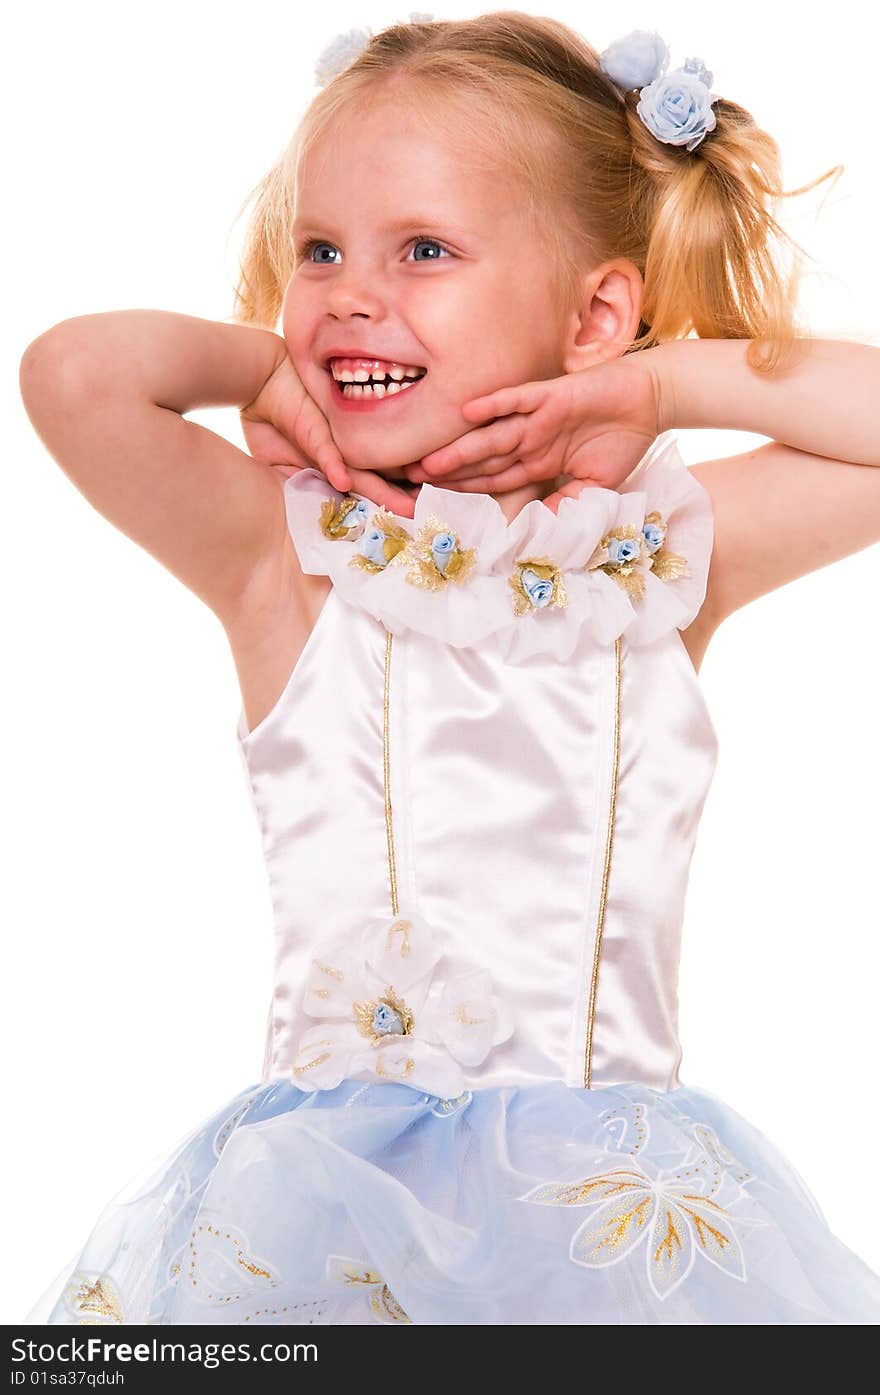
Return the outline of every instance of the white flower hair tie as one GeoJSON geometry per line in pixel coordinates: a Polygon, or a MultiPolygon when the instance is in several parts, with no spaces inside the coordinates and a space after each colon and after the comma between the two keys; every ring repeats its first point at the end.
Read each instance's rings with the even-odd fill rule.
{"type": "MultiPolygon", "coordinates": [[[[337,35],[329,42],[322,51],[315,66],[315,79],[318,86],[323,87],[340,74],[362,53],[374,36],[370,29],[355,28],[337,35]]],[[[431,14],[422,12],[410,12],[408,23],[429,23],[435,17],[431,14]]]]}
{"type": "Polygon", "coordinates": [[[667,73],[669,50],[659,33],[636,30],[612,43],[600,56],[600,66],[609,78],[625,92],[640,88],[640,98],[636,110],[644,125],[659,141],[686,148],[691,153],[717,124],[712,105],[721,95],[710,91],[714,76],[699,57],[687,58],[682,66],[667,73]]]}

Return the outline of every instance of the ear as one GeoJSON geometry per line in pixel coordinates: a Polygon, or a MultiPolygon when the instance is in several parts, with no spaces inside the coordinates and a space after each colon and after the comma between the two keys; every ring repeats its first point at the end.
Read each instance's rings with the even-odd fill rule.
{"type": "Polygon", "coordinates": [[[584,274],[581,283],[580,303],[573,308],[569,319],[563,351],[563,366],[566,373],[578,371],[610,359],[619,357],[638,334],[644,290],[641,274],[633,262],[621,258],[606,262],[584,274]]]}

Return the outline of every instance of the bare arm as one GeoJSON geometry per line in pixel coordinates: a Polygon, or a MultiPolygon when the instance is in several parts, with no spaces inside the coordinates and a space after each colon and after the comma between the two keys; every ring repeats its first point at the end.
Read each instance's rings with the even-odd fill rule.
{"type": "Polygon", "coordinates": [[[254,399],[287,352],[283,338],[268,331],[156,310],[127,310],[72,318],[50,328],[28,346],[21,361],[20,388],[29,419],[49,452],[76,486],[104,517],[155,557],[216,613],[223,623],[231,622],[247,589],[261,567],[297,569],[280,500],[283,479],[271,465],[256,460],[207,428],[183,418],[186,411],[209,406],[243,406],[254,399]]]}
{"type": "Polygon", "coordinates": [[[748,340],[682,340],[653,351],[660,365],[661,427],[738,429],[775,438],[754,449],[692,467],[692,472],[710,492],[715,518],[715,543],[704,609],[710,629],[745,604],[795,579],[880,541],[880,417],[876,408],[880,380],[880,348],[837,340],[801,340],[794,363],[767,376],[752,369],[744,362],[748,340]]]}

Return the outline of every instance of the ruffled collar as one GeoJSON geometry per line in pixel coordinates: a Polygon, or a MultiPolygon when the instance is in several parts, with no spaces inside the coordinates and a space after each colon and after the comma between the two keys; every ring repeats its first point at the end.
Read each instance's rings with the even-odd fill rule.
{"type": "Polygon", "coordinates": [[[530,501],[510,523],[492,497],[422,485],[412,520],[393,514],[359,495],[338,493],[314,468],[290,476],[283,487],[288,525],[304,572],[328,575],[341,598],[373,615],[393,634],[410,629],[456,647],[474,647],[494,636],[514,661],[537,653],[568,659],[585,632],[599,645],[607,645],[624,632],[632,644],[648,644],[673,628],[684,629],[698,613],[705,595],[714,532],[710,496],[684,466],[674,435],[663,433],[618,490],[589,487],[576,499],[564,499],[555,515],[542,501],[530,501]]]}

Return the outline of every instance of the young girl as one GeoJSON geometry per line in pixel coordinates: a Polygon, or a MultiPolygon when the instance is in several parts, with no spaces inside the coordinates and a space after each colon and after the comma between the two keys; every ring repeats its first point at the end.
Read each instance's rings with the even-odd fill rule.
{"type": "Polygon", "coordinates": [[[23,398],[46,447],[97,508],[181,577],[219,615],[231,642],[243,693],[238,738],[262,833],[276,921],[276,976],[262,1076],[188,1136],[155,1176],[116,1198],[30,1317],[53,1323],[834,1324],[880,1320],[880,1279],[831,1233],[810,1193],[772,1143],[716,1096],[679,1080],[676,978],[684,889],[718,744],[695,671],[719,622],[751,599],[880,538],[880,450],[873,396],[877,350],[798,337],[768,197],[779,192],[776,146],[695,58],[676,70],[659,35],[635,32],[599,54],[561,23],[509,12],[438,24],[418,15],[375,36],[348,36],[318,70],[323,84],[290,148],[261,185],[243,266],[237,325],[150,311],[66,320],[32,343],[22,363],[23,398]],[[744,455],[685,469],[674,432],[693,427],[741,428],[772,439],[744,455]],[[213,403],[241,406],[249,456],[183,415],[213,403]]]}

